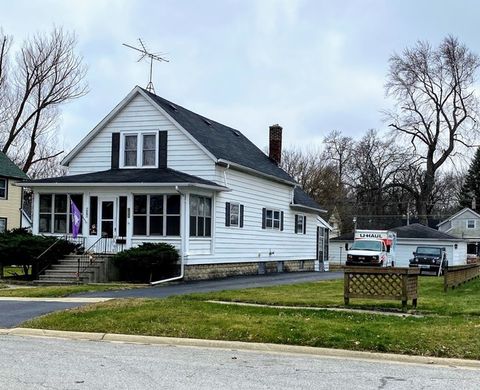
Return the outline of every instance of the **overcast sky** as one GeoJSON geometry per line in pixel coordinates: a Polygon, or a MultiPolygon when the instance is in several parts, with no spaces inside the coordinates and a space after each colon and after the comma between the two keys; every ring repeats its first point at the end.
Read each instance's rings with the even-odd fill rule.
{"type": "Polygon", "coordinates": [[[356,137],[370,128],[385,129],[381,113],[388,105],[383,88],[390,55],[412,45],[418,40],[427,40],[436,45],[448,34],[455,35],[475,52],[480,53],[479,25],[478,20],[480,5],[475,1],[420,1],[394,0],[376,1],[266,0],[130,1],[74,0],[10,1],[3,0],[0,26],[19,43],[33,33],[50,30],[54,24],[76,32],[78,37],[78,48],[89,68],[87,77],[90,90],[88,95],[64,107],[61,128],[66,150],[70,149],[107,114],[135,85],[146,86],[148,79],[148,63],[136,63],[137,55],[121,43],[135,44],[140,36],[152,51],[166,52],[170,63],[155,64],[154,83],[157,94],[207,117],[239,129],[261,148],[267,145],[269,124],[278,123],[284,127],[284,146],[306,146],[320,142],[327,133],[335,129],[356,137]]]}

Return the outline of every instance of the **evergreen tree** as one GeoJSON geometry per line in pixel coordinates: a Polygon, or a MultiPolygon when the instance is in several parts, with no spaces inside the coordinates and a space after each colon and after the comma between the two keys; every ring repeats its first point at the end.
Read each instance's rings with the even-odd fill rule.
{"type": "Polygon", "coordinates": [[[475,196],[476,202],[475,212],[480,210],[480,148],[479,146],[471,163],[463,185],[460,191],[459,196],[459,203],[462,208],[468,207],[472,209],[472,201],[475,196]]]}

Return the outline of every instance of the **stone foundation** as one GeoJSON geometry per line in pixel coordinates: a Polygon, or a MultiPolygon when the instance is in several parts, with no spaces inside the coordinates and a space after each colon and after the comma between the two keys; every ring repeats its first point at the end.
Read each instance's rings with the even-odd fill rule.
{"type": "Polygon", "coordinates": [[[294,261],[282,261],[262,262],[240,263],[226,263],[214,264],[192,265],[186,265],[185,268],[184,280],[199,280],[225,278],[232,276],[254,275],[270,273],[287,272],[314,271],[314,260],[298,260],[294,261]]]}

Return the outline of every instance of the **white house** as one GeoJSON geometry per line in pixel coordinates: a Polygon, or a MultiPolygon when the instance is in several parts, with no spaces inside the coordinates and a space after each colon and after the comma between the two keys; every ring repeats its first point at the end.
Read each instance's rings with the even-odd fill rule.
{"type": "Polygon", "coordinates": [[[253,274],[272,271],[312,270],[328,257],[328,224],[319,216],[325,211],[307,195],[289,175],[278,166],[281,156],[282,128],[276,125],[270,127],[270,149],[268,157],[239,131],[199,115],[136,86],[61,162],[68,167],[68,175],[60,177],[26,181],[21,185],[31,187],[34,193],[33,214],[33,233],[38,234],[62,235],[71,233],[70,199],[82,212],[81,238],[91,251],[113,252],[148,242],[168,242],[178,247],[185,269],[185,277],[190,279],[239,274],[253,274]]]}
{"type": "Polygon", "coordinates": [[[478,256],[480,253],[480,214],[469,208],[464,208],[446,220],[441,222],[438,226],[439,230],[464,240],[468,243],[467,253],[478,256]]]}
{"type": "MultiPolygon", "coordinates": [[[[397,233],[397,243],[395,257],[395,265],[401,267],[409,267],[409,259],[413,258],[413,253],[418,246],[428,246],[445,247],[446,251],[447,259],[450,265],[459,265],[466,264],[467,254],[467,244],[465,240],[453,236],[417,223],[405,226],[389,229],[397,233]]],[[[354,233],[352,232],[331,239],[330,248],[330,263],[345,265],[347,255],[346,250],[346,246],[350,247],[353,242],[354,233]]]]}

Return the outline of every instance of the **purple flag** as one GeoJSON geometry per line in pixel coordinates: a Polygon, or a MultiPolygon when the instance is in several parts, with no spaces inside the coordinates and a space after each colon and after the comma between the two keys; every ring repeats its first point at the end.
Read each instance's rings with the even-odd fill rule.
{"type": "Polygon", "coordinates": [[[81,221],[81,213],[73,201],[71,199],[71,204],[72,222],[71,220],[72,226],[72,234],[73,240],[77,238],[80,227],[81,221]]]}

